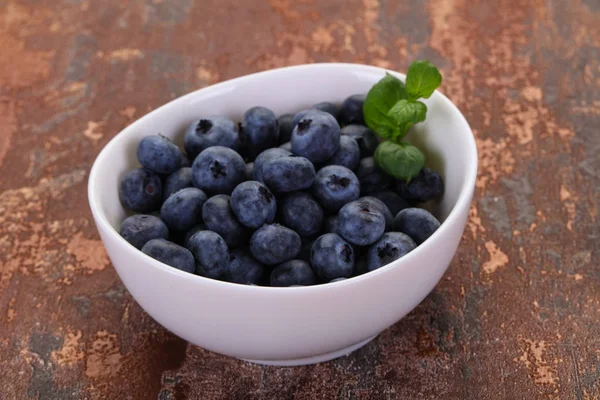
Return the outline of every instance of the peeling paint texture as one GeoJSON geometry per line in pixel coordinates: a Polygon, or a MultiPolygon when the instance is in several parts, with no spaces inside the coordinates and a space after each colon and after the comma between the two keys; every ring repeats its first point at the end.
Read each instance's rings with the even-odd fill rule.
{"type": "Polygon", "coordinates": [[[0,397],[4,399],[424,399],[600,399],[600,134],[600,3],[596,0],[425,0],[304,0],[232,1],[154,0],[122,1],[58,0],[54,1],[0,0],[0,281],[0,397]],[[210,84],[270,68],[313,62],[357,62],[403,71],[414,59],[431,59],[444,73],[442,91],[460,107],[474,130],[481,161],[476,191],[464,237],[449,270],[438,286],[413,312],[356,353],[328,363],[298,368],[261,367],[218,355],[190,345],[166,331],[141,310],[118,279],[98,236],[87,205],[86,182],[93,158],[114,135],[137,118],[176,97],[210,84]]]}

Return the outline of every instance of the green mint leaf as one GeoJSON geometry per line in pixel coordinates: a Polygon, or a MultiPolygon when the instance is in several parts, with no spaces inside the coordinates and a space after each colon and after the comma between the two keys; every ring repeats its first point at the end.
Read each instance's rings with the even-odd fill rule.
{"type": "Polygon", "coordinates": [[[408,181],[418,175],[424,165],[425,157],[418,148],[408,143],[403,143],[399,144],[389,141],[385,141],[379,144],[375,152],[374,157],[377,166],[388,174],[398,179],[404,180],[408,181]]]}
{"type": "Polygon", "coordinates": [[[398,136],[398,126],[394,119],[388,115],[389,110],[400,100],[407,98],[404,84],[399,79],[388,73],[384,77],[370,89],[363,106],[363,113],[365,121],[368,127],[381,137],[388,139],[398,136]]]}
{"type": "Polygon", "coordinates": [[[436,67],[428,61],[415,61],[410,66],[407,75],[405,88],[408,95],[408,99],[412,100],[416,100],[420,98],[429,98],[436,88],[439,87],[442,81],[442,76],[436,67]]]}
{"type": "Polygon", "coordinates": [[[425,104],[419,101],[412,101],[403,99],[399,101],[389,110],[388,115],[390,118],[394,120],[399,131],[399,135],[394,139],[401,139],[407,132],[411,125],[424,121],[426,117],[427,108],[425,104]]]}

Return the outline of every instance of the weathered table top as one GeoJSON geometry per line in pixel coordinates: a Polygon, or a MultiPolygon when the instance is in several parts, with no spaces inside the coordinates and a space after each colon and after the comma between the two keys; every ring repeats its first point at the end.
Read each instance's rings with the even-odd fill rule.
{"type": "Polygon", "coordinates": [[[432,0],[428,1],[346,0],[197,1],[185,0],[92,1],[88,0],[5,0],[0,3],[0,398],[5,399],[172,399],[191,398],[288,399],[393,399],[600,399],[600,287],[598,210],[600,206],[600,2],[596,0],[502,1],[432,0]],[[292,64],[332,61],[361,62],[404,71],[411,60],[428,58],[441,67],[444,76],[443,91],[464,111],[476,134],[481,161],[476,196],[460,249],[443,281],[415,311],[360,351],[333,362],[298,368],[262,367],[223,357],[190,345],[165,331],[140,309],[121,284],[104,251],[87,206],[86,180],[91,163],[104,144],[128,123],[170,99],[209,84],[256,71],[292,64]]]}

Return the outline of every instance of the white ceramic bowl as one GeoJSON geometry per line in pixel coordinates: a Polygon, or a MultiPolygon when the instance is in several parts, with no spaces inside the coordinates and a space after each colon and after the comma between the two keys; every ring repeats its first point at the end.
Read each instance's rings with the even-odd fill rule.
{"type": "MultiPolygon", "coordinates": [[[[118,195],[119,181],[126,171],[139,166],[135,155],[138,142],[146,135],[161,133],[181,144],[184,128],[200,116],[222,114],[239,121],[245,110],[256,105],[269,106],[276,114],[293,113],[320,101],[340,102],[354,93],[367,93],[371,86],[385,75],[385,69],[355,64],[311,64],[272,70],[235,79],[202,89],[177,99],[153,111],[129,126],[112,139],[100,153],[91,170],[88,191],[90,205],[98,230],[112,262],[124,284],[141,307],[159,323],[177,335],[194,344],[215,352],[260,363],[278,365],[301,365],[333,359],[361,347],[382,331],[398,321],[420,303],[439,281],[454,255],[465,225],[473,193],[477,169],[477,153],[473,135],[464,115],[439,91],[426,101],[428,108],[427,121],[415,127],[411,140],[426,153],[427,164],[440,172],[445,180],[445,193],[436,213],[444,223],[431,237],[408,255],[371,273],[337,283],[305,287],[281,288],[247,286],[213,280],[179,271],[145,255],[119,236],[118,229],[126,214],[118,195]]],[[[404,75],[393,73],[403,80],[404,75]]]]}

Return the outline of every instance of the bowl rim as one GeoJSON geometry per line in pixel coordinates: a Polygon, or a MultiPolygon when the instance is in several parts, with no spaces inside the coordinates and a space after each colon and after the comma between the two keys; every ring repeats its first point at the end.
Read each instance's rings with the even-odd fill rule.
{"type": "Polygon", "coordinates": [[[303,70],[324,68],[331,69],[349,69],[354,71],[390,73],[404,81],[406,75],[393,70],[369,65],[352,63],[312,63],[276,68],[245,75],[201,88],[171,100],[137,119],[121,130],[105,144],[95,159],[91,168],[88,180],[88,201],[98,230],[107,234],[128,251],[132,251],[154,267],[171,274],[207,284],[221,285],[225,288],[262,292],[268,292],[281,294],[288,293],[292,294],[314,292],[318,292],[327,288],[358,284],[362,281],[375,278],[379,275],[384,274],[393,268],[401,268],[420,254],[431,250],[435,244],[436,238],[440,236],[458,221],[460,210],[465,208],[469,209],[476,182],[478,166],[478,154],[474,134],[468,122],[458,107],[437,89],[432,96],[438,98],[442,105],[452,111],[465,126],[468,137],[468,148],[466,149],[467,175],[460,190],[459,197],[446,218],[435,232],[425,241],[403,257],[373,271],[341,281],[330,283],[307,286],[289,287],[279,287],[248,285],[229,282],[213,279],[178,270],[145,254],[121,237],[117,230],[108,221],[98,202],[95,183],[100,167],[110,155],[110,150],[121,140],[122,134],[135,129],[140,120],[147,118],[159,113],[173,102],[193,97],[200,91],[216,91],[223,87],[232,85],[239,81],[259,78],[263,75],[298,70],[303,70]]]}

